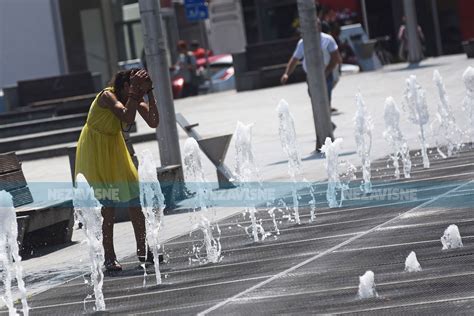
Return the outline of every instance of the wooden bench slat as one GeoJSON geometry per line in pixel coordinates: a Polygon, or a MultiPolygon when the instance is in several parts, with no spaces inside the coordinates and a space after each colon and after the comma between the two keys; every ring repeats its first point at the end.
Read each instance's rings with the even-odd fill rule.
{"type": "Polygon", "coordinates": [[[12,195],[13,199],[13,203],[15,208],[23,205],[28,204],[33,202],[33,198],[30,191],[28,187],[24,187],[22,188],[16,189],[8,192],[12,195]]]}
{"type": "Polygon", "coordinates": [[[23,187],[27,186],[26,180],[21,170],[17,170],[19,171],[9,172],[11,173],[0,174],[0,191],[3,190],[9,191],[23,187]]]}
{"type": "Polygon", "coordinates": [[[72,200],[47,200],[49,201],[45,201],[30,203],[16,208],[15,210],[17,214],[21,214],[44,210],[52,208],[64,208],[73,207],[72,200]]]}
{"type": "Polygon", "coordinates": [[[15,171],[17,170],[21,170],[21,165],[15,153],[11,152],[9,153],[0,154],[0,174],[2,174],[15,171]]]}

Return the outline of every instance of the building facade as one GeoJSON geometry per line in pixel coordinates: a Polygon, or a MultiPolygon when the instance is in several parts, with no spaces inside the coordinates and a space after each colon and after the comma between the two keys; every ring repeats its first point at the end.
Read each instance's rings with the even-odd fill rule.
{"type": "MultiPolygon", "coordinates": [[[[458,53],[462,52],[461,42],[474,37],[474,1],[470,0],[415,0],[418,21],[426,36],[426,55],[431,56],[458,53]]],[[[270,41],[298,36],[298,16],[296,0],[242,0],[247,40],[250,45],[270,41]]],[[[403,17],[403,1],[399,0],[315,0],[324,7],[330,17],[347,12],[355,12],[357,16],[356,21],[364,25],[368,34],[373,38],[390,36],[390,49],[395,53],[397,49],[397,34],[403,17]]]]}

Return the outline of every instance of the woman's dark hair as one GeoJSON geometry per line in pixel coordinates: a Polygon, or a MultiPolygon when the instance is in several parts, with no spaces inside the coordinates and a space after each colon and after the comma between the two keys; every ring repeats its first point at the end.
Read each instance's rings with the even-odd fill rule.
{"type": "Polygon", "coordinates": [[[130,83],[130,78],[132,74],[140,70],[139,68],[132,68],[132,69],[120,71],[116,73],[109,83],[109,86],[114,88],[114,92],[117,97],[122,103],[125,100],[121,100],[121,92],[123,88],[125,83],[131,84],[130,83]]]}

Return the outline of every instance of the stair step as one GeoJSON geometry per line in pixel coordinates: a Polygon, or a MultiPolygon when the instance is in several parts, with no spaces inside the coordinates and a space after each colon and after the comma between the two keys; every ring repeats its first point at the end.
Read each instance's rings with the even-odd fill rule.
{"type": "Polygon", "coordinates": [[[69,128],[74,127],[79,127],[83,126],[87,118],[87,113],[80,113],[78,114],[74,114],[54,117],[42,118],[24,122],[19,122],[7,124],[0,126],[0,138],[7,138],[11,137],[24,135],[44,132],[69,128]]]}
{"type": "Polygon", "coordinates": [[[43,159],[55,157],[63,156],[67,155],[67,148],[71,146],[75,146],[78,142],[71,142],[67,143],[59,144],[49,146],[45,146],[31,149],[21,150],[16,151],[16,155],[17,155],[20,161],[26,161],[39,159],[43,159]]]}
{"type": "Polygon", "coordinates": [[[43,132],[26,135],[17,136],[0,139],[0,147],[2,152],[16,151],[53,145],[77,141],[81,133],[82,127],[74,127],[65,129],[43,132]]]}
{"type": "Polygon", "coordinates": [[[29,109],[23,109],[16,111],[8,112],[4,113],[0,113],[0,125],[13,123],[44,118],[52,117],[56,110],[54,107],[45,107],[43,108],[33,109],[27,108],[29,109]]]}
{"type": "MultiPolygon", "coordinates": [[[[0,138],[0,147],[4,152],[12,151],[16,151],[17,156],[23,161],[28,160],[42,159],[67,155],[67,148],[71,146],[75,146],[80,135],[82,127],[78,128],[73,128],[45,133],[39,133],[25,136],[9,138],[9,142],[17,142],[21,139],[29,144],[39,140],[47,145],[34,146],[27,148],[22,148],[11,150],[4,150],[3,142],[0,138]],[[68,133],[77,133],[77,137],[68,141],[65,139],[71,139],[69,136],[64,138],[62,136],[65,130],[68,133]],[[56,139],[56,142],[51,142],[49,138],[56,139]],[[44,142],[45,138],[49,142],[44,142]],[[60,143],[59,140],[63,140],[60,143]]],[[[130,130],[132,140],[135,136],[136,143],[155,139],[155,134],[143,133],[145,140],[140,140],[141,135],[137,133],[136,123],[130,130]]]]}

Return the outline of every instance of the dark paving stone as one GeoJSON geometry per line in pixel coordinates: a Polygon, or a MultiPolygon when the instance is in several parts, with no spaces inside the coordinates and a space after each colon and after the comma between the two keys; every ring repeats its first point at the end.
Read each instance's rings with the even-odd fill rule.
{"type": "MultiPolygon", "coordinates": [[[[343,207],[330,209],[326,203],[326,183],[315,183],[317,205],[315,222],[309,223],[310,214],[308,190],[299,190],[301,226],[282,217],[284,213],[276,211],[280,235],[276,235],[272,220],[266,208],[259,208],[257,214],[260,224],[272,235],[262,242],[254,243],[243,229],[251,224],[248,218],[239,214],[220,222],[223,257],[221,263],[204,265],[190,264],[193,244],[201,244],[202,234],[197,231],[175,239],[164,246],[169,262],[161,266],[162,285],[156,287],[153,267],[148,267],[145,288],[142,269],[134,257],[127,258],[124,272],[105,276],[104,294],[109,314],[196,314],[225,301],[224,305],[210,313],[216,315],[270,314],[364,313],[381,314],[471,314],[474,310],[474,214],[472,210],[474,183],[467,182],[474,178],[474,151],[465,150],[448,159],[440,159],[435,151],[430,152],[432,169],[422,169],[421,156],[413,157],[413,178],[394,180],[391,164],[384,158],[372,163],[373,189],[380,190],[389,189],[384,196],[353,196],[343,202],[343,207]],[[374,271],[379,299],[362,300],[357,299],[358,278],[367,270],[374,271]],[[440,238],[449,224],[458,224],[465,247],[442,252],[440,238]],[[404,273],[404,260],[411,251],[415,251],[423,270],[416,273],[404,273]],[[395,196],[394,189],[411,190],[416,194],[407,200],[395,196]],[[228,302],[226,300],[237,295],[236,299],[228,302]]],[[[84,306],[83,300],[93,291],[79,278],[35,296],[29,300],[32,315],[66,315],[92,313],[94,304],[89,298],[84,306]]],[[[353,192],[357,192],[360,182],[360,178],[350,184],[353,192]]],[[[293,202],[289,193],[281,197],[288,205],[293,202]]]]}

